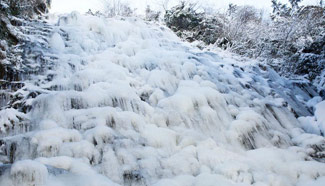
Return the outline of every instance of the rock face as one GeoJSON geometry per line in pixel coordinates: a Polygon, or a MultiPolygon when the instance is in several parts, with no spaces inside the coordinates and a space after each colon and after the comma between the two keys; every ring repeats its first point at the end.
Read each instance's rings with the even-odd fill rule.
{"type": "Polygon", "coordinates": [[[43,13],[47,12],[50,1],[43,1],[39,0],[31,1],[26,1],[22,0],[18,1],[11,1],[3,0],[0,5],[0,13],[1,17],[0,28],[0,85],[1,89],[0,94],[0,107],[12,107],[25,112],[29,109],[21,105],[22,98],[20,94],[12,94],[24,86],[24,80],[28,79],[33,74],[37,74],[42,72],[42,65],[39,61],[47,62],[46,57],[41,48],[47,48],[47,43],[46,39],[51,31],[47,25],[38,20],[37,16],[43,13]],[[38,41],[32,40],[34,36],[39,37],[42,41],[38,41]]]}

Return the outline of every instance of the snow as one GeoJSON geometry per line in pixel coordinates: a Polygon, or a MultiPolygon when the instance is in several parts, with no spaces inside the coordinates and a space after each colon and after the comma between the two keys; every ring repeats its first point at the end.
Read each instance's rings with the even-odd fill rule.
{"type": "MultiPolygon", "coordinates": [[[[27,145],[17,143],[17,149],[26,150],[25,160],[17,156],[10,174],[0,175],[0,182],[10,186],[15,182],[38,185],[79,186],[141,185],[209,186],[216,185],[283,185],[324,184],[325,164],[313,159],[315,153],[321,155],[318,148],[322,149],[325,139],[320,133],[324,131],[325,121],[323,115],[325,108],[325,101],[318,103],[315,107],[315,116],[296,119],[290,111],[290,107],[283,106],[285,100],[277,94],[266,78],[256,71],[256,62],[238,58],[226,52],[217,52],[201,51],[181,41],[166,27],[143,21],[137,18],[106,18],[74,13],[59,17],[58,23],[51,25],[54,29],[49,41],[51,50],[57,59],[53,68],[33,78],[25,86],[31,90],[42,90],[43,94],[33,98],[31,111],[25,115],[13,109],[7,109],[0,112],[1,117],[0,126],[20,122],[18,116],[27,119],[32,125],[32,130],[21,134],[27,140],[27,145]],[[47,170],[47,165],[67,172],[55,176],[47,170]],[[51,74],[54,80],[46,81],[39,80],[51,74]],[[31,176],[37,179],[31,180],[31,176]]],[[[268,77],[279,78],[275,72],[269,72],[268,77]]],[[[319,102],[319,98],[315,98],[308,105],[319,102]]],[[[281,86],[286,86],[286,81],[279,79],[281,86]]],[[[16,138],[8,136],[8,142],[16,138]]]]}
{"type": "Polygon", "coordinates": [[[322,101],[322,98],[319,96],[317,96],[311,99],[307,102],[307,106],[311,107],[311,108],[315,109],[316,104],[317,104],[322,101]]]}
{"type": "Polygon", "coordinates": [[[56,127],[58,128],[47,129],[49,130],[43,130],[38,132],[32,137],[31,142],[33,144],[37,145],[37,151],[41,156],[45,156],[45,157],[49,156],[58,155],[60,149],[63,142],[71,142],[76,141],[76,142],[81,140],[81,136],[77,130],[69,130],[62,128],[56,127]]]}
{"type": "Polygon", "coordinates": [[[313,116],[304,117],[300,117],[299,120],[300,121],[302,126],[307,132],[316,134],[320,135],[320,134],[324,135],[325,133],[325,114],[324,116],[325,110],[325,101],[318,103],[319,98],[316,97],[309,101],[308,103],[317,103],[317,104],[314,105],[315,111],[315,115],[313,116]]]}
{"type": "Polygon", "coordinates": [[[39,186],[46,185],[47,183],[48,175],[48,171],[45,165],[42,164],[38,162],[30,160],[22,160],[24,161],[19,161],[13,164],[10,171],[8,180],[0,180],[0,184],[7,185],[12,185],[31,186],[39,186]]]}
{"type": "Polygon", "coordinates": [[[58,52],[60,53],[64,51],[65,47],[65,46],[64,42],[59,33],[54,33],[50,39],[50,45],[51,47],[54,52],[58,52]]]}
{"type": "Polygon", "coordinates": [[[11,109],[4,109],[0,111],[0,131],[3,133],[7,133],[10,128],[14,128],[20,121],[22,118],[26,118],[26,115],[23,113],[16,111],[18,110],[13,109],[9,108],[11,109]]]}
{"type": "MultiPolygon", "coordinates": [[[[325,101],[321,101],[323,102],[318,103],[315,108],[315,116],[316,120],[321,124],[318,125],[323,126],[325,126],[325,101]]],[[[322,126],[323,132],[325,128],[323,127],[322,126]]]]}

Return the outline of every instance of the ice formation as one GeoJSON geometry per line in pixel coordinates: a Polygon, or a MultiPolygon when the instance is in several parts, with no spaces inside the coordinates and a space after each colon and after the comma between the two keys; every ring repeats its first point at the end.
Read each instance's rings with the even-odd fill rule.
{"type": "Polygon", "coordinates": [[[37,92],[37,96],[25,99],[32,108],[26,115],[13,109],[5,109],[1,111],[0,127],[2,136],[0,153],[1,163],[15,163],[9,168],[3,165],[1,170],[0,185],[97,186],[126,185],[182,186],[247,185],[261,186],[266,185],[280,186],[293,185],[321,185],[325,184],[324,145],[325,139],[320,135],[324,128],[324,101],[316,106],[316,117],[307,117],[308,110],[298,106],[295,98],[279,93],[278,87],[287,87],[286,82],[270,69],[260,68],[255,61],[240,58],[225,52],[201,51],[181,41],[166,27],[143,21],[137,18],[106,18],[79,14],[75,12],[61,17],[54,23],[48,23],[52,28],[50,37],[46,39],[53,62],[45,71],[26,80],[22,93],[37,92]],[[309,129],[297,120],[292,110],[305,117],[299,119],[313,123],[314,128],[309,129]],[[14,132],[10,131],[18,127],[27,129],[14,132]]]}
{"type": "Polygon", "coordinates": [[[308,132],[320,135],[324,135],[325,133],[325,101],[324,101],[317,103],[320,97],[316,97],[311,100],[307,103],[310,103],[310,105],[314,106],[315,112],[315,116],[301,117],[299,119],[301,122],[303,128],[308,132]]]}

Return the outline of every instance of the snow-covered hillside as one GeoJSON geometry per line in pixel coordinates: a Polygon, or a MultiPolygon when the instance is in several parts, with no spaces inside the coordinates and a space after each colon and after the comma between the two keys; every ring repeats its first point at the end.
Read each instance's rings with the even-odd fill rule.
{"type": "Polygon", "coordinates": [[[0,111],[1,144],[0,155],[0,185],[49,186],[105,186],[116,185],[179,186],[252,185],[256,186],[269,185],[277,186],[294,185],[325,185],[325,168],[324,159],[325,139],[321,134],[324,130],[325,120],[323,116],[324,102],[315,107],[318,114],[312,118],[312,107],[322,99],[317,96],[306,105],[303,103],[318,95],[306,86],[295,86],[295,82],[288,81],[266,66],[261,65],[257,62],[219,51],[201,51],[180,40],[166,27],[145,22],[136,18],[116,18],[108,19],[94,16],[72,13],[61,17],[56,21],[46,23],[49,27],[49,37],[28,33],[37,42],[44,43],[38,46],[46,60],[37,61],[45,70],[30,77],[24,82],[24,86],[15,93],[22,105],[28,108],[27,114],[13,108],[7,108],[0,111]],[[305,123],[313,123],[313,129],[305,123]],[[294,116],[303,116],[298,119],[294,116]]]}

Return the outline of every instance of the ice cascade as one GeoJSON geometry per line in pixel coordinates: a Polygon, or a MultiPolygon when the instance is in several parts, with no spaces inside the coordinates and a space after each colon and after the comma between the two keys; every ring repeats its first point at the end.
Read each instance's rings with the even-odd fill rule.
{"type": "Polygon", "coordinates": [[[167,27],[146,22],[137,18],[106,18],[88,15],[81,15],[75,12],[67,15],[59,17],[57,23],[47,23],[51,25],[50,35],[46,38],[47,52],[52,64],[42,64],[46,70],[27,79],[23,87],[18,91],[23,98],[23,104],[28,105],[27,112],[11,108],[5,108],[0,111],[0,163],[0,185],[49,186],[95,186],[128,185],[181,186],[248,185],[260,186],[265,185],[321,185],[325,183],[325,170],[324,157],[325,141],[323,136],[306,132],[294,114],[307,116],[309,111],[294,103],[295,98],[282,96],[275,84],[284,90],[288,82],[278,77],[276,73],[252,60],[240,58],[226,52],[201,50],[181,41],[167,27]]]}

